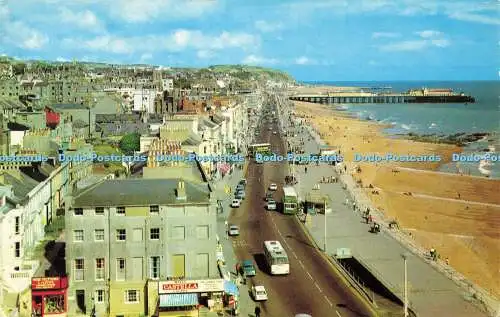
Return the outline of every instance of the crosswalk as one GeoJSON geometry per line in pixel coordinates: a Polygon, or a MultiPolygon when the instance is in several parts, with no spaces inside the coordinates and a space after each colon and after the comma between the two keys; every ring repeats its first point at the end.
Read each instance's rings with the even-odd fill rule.
{"type": "Polygon", "coordinates": [[[249,244],[244,240],[233,240],[232,243],[233,247],[240,247],[244,248],[249,246],[249,244]]]}

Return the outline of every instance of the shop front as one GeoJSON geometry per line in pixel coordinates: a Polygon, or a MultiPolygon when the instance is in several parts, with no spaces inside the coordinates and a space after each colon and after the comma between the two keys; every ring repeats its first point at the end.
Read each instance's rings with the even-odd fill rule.
{"type": "Polygon", "coordinates": [[[31,287],[32,291],[32,317],[38,317],[48,316],[53,317],[67,317],[67,294],[68,282],[67,277],[40,277],[38,278],[32,278],[32,283],[31,287]]]}
{"type": "Polygon", "coordinates": [[[159,282],[158,287],[158,295],[159,301],[158,308],[159,316],[198,316],[198,310],[204,307],[210,311],[221,312],[223,309],[224,279],[208,279],[206,280],[187,280],[167,281],[159,282]]]}

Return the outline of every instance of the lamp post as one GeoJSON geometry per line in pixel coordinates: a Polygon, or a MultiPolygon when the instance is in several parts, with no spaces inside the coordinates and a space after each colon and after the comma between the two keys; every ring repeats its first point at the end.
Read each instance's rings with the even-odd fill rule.
{"type": "Polygon", "coordinates": [[[404,316],[407,317],[409,316],[408,311],[408,292],[407,273],[407,256],[409,256],[405,253],[406,254],[402,254],[402,256],[404,263],[404,316]]]}
{"type": "Polygon", "coordinates": [[[327,250],[327,221],[326,202],[326,198],[324,198],[324,251],[326,254],[327,250]]]}

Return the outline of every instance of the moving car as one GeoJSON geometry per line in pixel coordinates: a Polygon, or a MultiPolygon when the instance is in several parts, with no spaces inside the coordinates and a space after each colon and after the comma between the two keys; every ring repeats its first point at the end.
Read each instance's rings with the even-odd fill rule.
{"type": "Polygon", "coordinates": [[[233,199],[231,205],[232,208],[236,208],[240,207],[241,202],[240,201],[239,199],[233,199]]]}
{"type": "Polygon", "coordinates": [[[239,191],[246,189],[245,188],[243,184],[238,184],[236,187],[236,192],[239,191]]]}
{"type": "Polygon", "coordinates": [[[278,188],[277,184],[273,183],[271,183],[269,187],[269,190],[274,191],[276,191],[278,188]]]}
{"type": "Polygon", "coordinates": [[[267,203],[267,209],[270,210],[276,210],[277,208],[276,200],[275,202],[273,199],[269,199],[267,203]]]}
{"type": "Polygon", "coordinates": [[[268,201],[273,199],[273,194],[271,192],[267,192],[266,195],[265,200],[268,201]]]}
{"type": "Polygon", "coordinates": [[[252,261],[250,260],[244,260],[242,263],[242,269],[244,274],[248,277],[252,277],[256,275],[256,270],[254,265],[252,261]]]}
{"type": "Polygon", "coordinates": [[[239,182],[239,184],[243,185],[243,187],[246,187],[247,183],[247,180],[245,179],[241,179],[239,182]]]}
{"type": "Polygon", "coordinates": [[[231,225],[229,228],[228,233],[229,236],[239,236],[240,233],[239,228],[239,227],[235,225],[231,225]]]}
{"type": "Polygon", "coordinates": [[[268,300],[267,292],[266,291],[263,285],[253,285],[251,289],[253,299],[256,301],[264,301],[268,300]]]}

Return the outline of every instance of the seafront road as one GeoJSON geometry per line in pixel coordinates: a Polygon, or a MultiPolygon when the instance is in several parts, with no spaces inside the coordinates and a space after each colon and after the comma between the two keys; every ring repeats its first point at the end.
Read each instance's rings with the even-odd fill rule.
{"type": "MultiPolygon", "coordinates": [[[[266,210],[264,198],[266,190],[270,183],[277,183],[280,189],[273,194],[276,201],[280,202],[282,197],[282,188],[287,167],[282,163],[275,163],[257,164],[250,161],[246,177],[248,182],[246,193],[246,198],[240,208],[232,209],[230,213],[229,224],[237,224],[240,228],[240,236],[232,238],[235,255],[239,261],[247,259],[254,261],[259,269],[257,275],[249,280],[248,284],[261,284],[265,286],[269,296],[269,300],[261,304],[263,316],[286,317],[301,313],[307,313],[313,316],[337,317],[356,316],[375,316],[373,312],[352,288],[339,277],[331,265],[321,256],[316,248],[310,242],[300,225],[293,216],[284,215],[278,212],[266,210]],[[263,257],[263,244],[264,240],[278,240],[282,243],[288,254],[292,273],[286,276],[272,276],[267,273],[263,257]]],[[[272,143],[273,152],[284,153],[284,147],[279,135],[272,134],[265,125],[261,127],[260,141],[272,143]]]]}
{"type": "MultiPolygon", "coordinates": [[[[352,207],[352,199],[340,183],[320,184],[320,192],[330,196],[332,213],[326,213],[327,233],[327,254],[334,254],[338,248],[349,248],[354,256],[368,268],[380,280],[402,299],[404,268],[401,254],[412,252],[384,231],[378,234],[369,233],[369,227],[352,207]],[[350,201],[349,206],[345,204],[346,199],[350,201]]],[[[441,316],[466,317],[488,316],[470,303],[470,296],[457,285],[418,256],[414,255],[408,257],[408,267],[409,299],[412,307],[418,316],[430,317],[441,316]]],[[[296,169],[299,181],[298,190],[302,195],[311,190],[320,180],[324,176],[336,176],[334,166],[310,164],[306,174],[303,167],[296,169]]],[[[325,215],[319,214],[312,217],[311,225],[305,226],[319,245],[323,246],[325,215]]],[[[320,148],[314,140],[309,141],[309,134],[303,133],[297,137],[305,139],[305,153],[318,153],[320,148]]]]}

